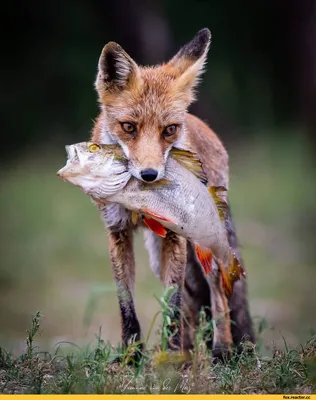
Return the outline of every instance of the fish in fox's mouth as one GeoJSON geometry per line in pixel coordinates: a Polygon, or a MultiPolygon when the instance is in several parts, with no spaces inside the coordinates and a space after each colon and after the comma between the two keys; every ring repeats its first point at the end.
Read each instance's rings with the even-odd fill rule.
{"type": "Polygon", "coordinates": [[[132,212],[132,222],[136,220],[135,213],[139,215],[144,225],[159,236],[166,237],[168,229],[189,240],[194,244],[197,256],[206,275],[212,273],[212,264],[216,261],[223,279],[224,289],[228,296],[232,296],[233,283],[245,274],[238,259],[229,246],[225,224],[227,208],[227,203],[221,199],[220,193],[227,190],[223,187],[206,187],[207,181],[200,161],[194,153],[181,149],[172,149],[167,164],[165,177],[159,181],[148,183],[133,177],[128,168],[128,162],[122,155],[122,150],[117,146],[110,146],[85,143],[80,143],[68,147],[67,152],[69,157],[66,166],[57,173],[61,178],[79,187],[98,204],[117,203],[132,212]]]}

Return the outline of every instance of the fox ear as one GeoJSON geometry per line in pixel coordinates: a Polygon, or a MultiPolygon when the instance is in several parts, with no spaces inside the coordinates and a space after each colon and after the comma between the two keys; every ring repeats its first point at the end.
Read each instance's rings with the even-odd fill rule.
{"type": "Polygon", "coordinates": [[[209,29],[205,28],[198,32],[192,40],[181,48],[179,52],[166,64],[167,69],[176,76],[176,83],[179,89],[190,92],[193,100],[193,90],[199,82],[200,75],[204,72],[204,68],[211,40],[211,33],[209,29]]]}
{"type": "Polygon", "coordinates": [[[114,42],[110,42],[103,48],[98,65],[98,72],[95,84],[95,86],[100,97],[104,94],[109,91],[123,90],[136,78],[139,73],[139,68],[135,62],[123,49],[120,45],[114,42]]]}

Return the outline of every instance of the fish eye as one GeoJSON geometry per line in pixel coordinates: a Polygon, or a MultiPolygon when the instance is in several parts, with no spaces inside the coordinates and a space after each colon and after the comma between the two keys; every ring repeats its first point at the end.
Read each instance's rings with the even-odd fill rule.
{"type": "Polygon", "coordinates": [[[163,135],[166,137],[174,135],[177,131],[178,127],[176,124],[174,124],[167,126],[163,131],[163,135]]]}
{"type": "Polygon", "coordinates": [[[89,151],[93,153],[98,151],[100,150],[100,146],[96,144],[92,144],[94,143],[90,144],[88,148],[89,148],[89,151]]]}
{"type": "Polygon", "coordinates": [[[121,123],[122,130],[126,133],[131,134],[135,134],[136,132],[136,128],[134,124],[129,122],[121,122],[120,125],[121,123]]]}

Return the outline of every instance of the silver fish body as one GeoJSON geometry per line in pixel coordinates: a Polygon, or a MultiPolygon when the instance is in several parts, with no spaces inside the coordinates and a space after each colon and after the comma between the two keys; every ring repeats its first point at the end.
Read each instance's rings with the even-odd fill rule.
{"type": "Polygon", "coordinates": [[[81,143],[67,147],[69,159],[66,166],[58,172],[62,178],[78,186],[96,201],[108,203],[119,203],[129,210],[140,213],[154,219],[167,228],[183,236],[203,249],[211,250],[214,256],[219,259],[226,268],[231,260],[231,252],[224,223],[221,221],[217,207],[207,187],[190,171],[170,156],[167,161],[166,170],[164,182],[159,182],[148,184],[132,177],[128,170],[128,161],[123,158],[120,150],[113,155],[114,147],[102,145],[99,151],[91,153],[89,149],[89,143],[81,143]]]}
{"type": "Polygon", "coordinates": [[[109,202],[113,202],[121,204],[128,209],[146,214],[146,210],[151,212],[150,217],[156,220],[169,229],[184,237],[203,248],[212,250],[212,253],[226,265],[230,260],[230,249],[227,238],[227,234],[219,215],[218,210],[206,186],[201,183],[193,174],[173,159],[169,158],[166,169],[165,178],[172,183],[163,185],[145,184],[134,178],[131,179],[123,189],[105,198],[109,202]],[[164,219],[154,216],[154,214],[164,217],[164,219]]]}

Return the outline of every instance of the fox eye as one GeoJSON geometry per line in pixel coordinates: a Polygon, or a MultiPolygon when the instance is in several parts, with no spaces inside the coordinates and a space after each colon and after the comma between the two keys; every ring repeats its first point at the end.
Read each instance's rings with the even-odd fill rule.
{"type": "Polygon", "coordinates": [[[167,126],[163,131],[163,135],[166,137],[174,135],[177,131],[178,126],[175,124],[174,124],[167,126]]]}
{"type": "Polygon", "coordinates": [[[98,151],[100,150],[100,146],[96,144],[90,144],[88,148],[89,148],[89,151],[93,153],[98,151]]]}
{"type": "Polygon", "coordinates": [[[131,134],[132,134],[136,133],[136,129],[135,125],[129,122],[125,122],[121,123],[122,130],[126,133],[131,134]]]}

